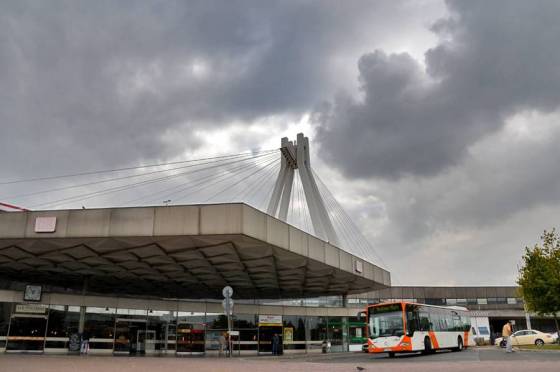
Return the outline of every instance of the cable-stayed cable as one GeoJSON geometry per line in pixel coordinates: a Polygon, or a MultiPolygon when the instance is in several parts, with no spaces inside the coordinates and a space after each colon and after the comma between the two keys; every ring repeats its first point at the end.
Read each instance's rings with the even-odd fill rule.
{"type": "MultiPolygon", "coordinates": [[[[271,180],[271,184],[269,188],[268,187],[268,192],[263,193],[261,197],[258,201],[258,206],[263,206],[259,208],[264,212],[266,212],[266,207],[267,209],[268,202],[272,196],[274,184],[276,178],[271,176],[270,182],[271,180]]],[[[278,172],[281,166],[281,163],[278,163],[275,167],[272,173],[272,176],[274,176],[274,174],[278,174],[278,172]]]]}
{"type": "Polygon", "coordinates": [[[190,168],[216,163],[222,162],[238,158],[242,159],[248,155],[238,155],[240,156],[226,157],[221,157],[217,159],[195,164],[191,164],[179,167],[172,168],[131,175],[123,176],[102,180],[89,182],[80,184],[61,187],[44,190],[28,193],[4,196],[1,198],[8,199],[19,199],[31,196],[59,191],[63,191],[83,187],[87,187],[100,184],[135,178],[148,176],[149,175],[163,173],[181,169],[190,168]]]}
{"type": "MultiPolygon", "coordinates": [[[[256,158],[252,158],[244,158],[242,162],[230,163],[217,168],[224,168],[226,169],[221,169],[216,173],[211,173],[211,174],[196,178],[193,182],[181,183],[165,189],[156,191],[127,201],[126,203],[130,204],[142,201],[146,204],[159,199],[165,199],[165,200],[173,198],[180,201],[183,197],[181,195],[186,191],[193,191],[193,188],[200,185],[203,185],[207,187],[213,183],[207,183],[230,173],[247,167],[246,162],[255,161],[256,158]],[[178,194],[180,197],[175,198],[178,194]]],[[[271,154],[258,159],[258,161],[262,161],[275,154],[271,154]]],[[[210,170],[214,168],[208,168],[205,170],[210,170]]]]}
{"type": "MultiPolygon", "coordinates": [[[[242,200],[260,210],[265,209],[256,201],[261,201],[258,197],[258,193],[262,191],[267,182],[270,181],[274,174],[278,172],[281,162],[277,161],[268,171],[263,174],[258,181],[254,182],[252,186],[246,190],[246,192],[241,196],[242,200]]],[[[270,191],[272,191],[272,187],[269,187],[270,191]]],[[[269,193],[264,192],[265,195],[269,193]]]]}
{"type": "MultiPolygon", "coordinates": [[[[227,191],[227,190],[232,188],[232,187],[237,185],[245,180],[250,178],[251,177],[255,174],[263,170],[264,166],[254,171],[246,177],[242,178],[233,184],[231,185],[227,185],[230,187],[227,187],[221,190],[203,201],[206,202],[215,198],[227,191]]],[[[274,159],[266,165],[267,166],[279,160],[280,159],[274,159]]]]}
{"type": "MultiPolygon", "coordinates": [[[[196,169],[167,176],[142,181],[134,183],[112,187],[98,191],[93,192],[60,199],[43,203],[32,205],[33,208],[62,203],[63,204],[67,204],[66,202],[72,201],[85,200],[102,195],[104,195],[115,192],[119,192],[142,186],[175,178],[184,176],[186,174],[190,174],[200,172],[212,168],[222,166],[225,164],[220,164],[206,168],[196,169]]],[[[227,164],[231,164],[236,162],[243,161],[243,159],[235,159],[227,164]]],[[[258,157],[266,156],[269,154],[261,154],[254,157],[258,157]]]]}
{"type": "MultiPolygon", "coordinates": [[[[242,177],[253,169],[251,166],[255,167],[269,162],[273,158],[277,158],[274,156],[271,157],[270,155],[268,156],[253,162],[253,164],[244,164],[243,166],[234,168],[235,169],[229,169],[219,175],[211,182],[198,183],[192,187],[199,186],[194,189],[190,187],[188,189],[188,195],[184,195],[184,197],[188,197],[192,199],[197,192],[201,191],[205,191],[207,192],[217,185],[236,178],[242,177]]],[[[205,198],[201,196],[195,201],[200,202],[205,198]]],[[[184,200],[181,196],[179,200],[184,200]]],[[[187,190],[182,190],[183,192],[187,190]]]]}
{"type": "MultiPolygon", "coordinates": [[[[234,173],[233,171],[229,171],[222,175],[212,182],[208,184],[201,185],[196,189],[190,191],[188,195],[192,198],[196,192],[201,191],[203,188],[205,192],[217,185],[233,179],[240,178],[240,180],[247,180],[244,175],[248,173],[253,169],[251,167],[245,166],[241,172],[234,173]]],[[[270,157],[265,158],[254,163],[253,166],[256,167],[267,164],[271,161],[270,157]]],[[[232,190],[235,185],[230,185],[229,190],[232,190]]],[[[273,157],[272,161],[273,163],[277,157],[273,157]]],[[[203,197],[200,197],[198,201],[203,200],[203,197]]],[[[208,199],[203,201],[204,202],[210,200],[212,197],[208,199]]],[[[226,185],[226,191],[228,188],[226,185]]]]}
{"type": "Polygon", "coordinates": [[[83,172],[76,173],[42,177],[37,177],[25,179],[21,179],[5,181],[0,182],[0,185],[4,185],[11,184],[31,182],[48,180],[81,176],[124,171],[129,170],[163,166],[170,165],[193,162],[214,159],[224,158],[247,155],[251,155],[266,152],[276,151],[278,149],[271,149],[269,150],[264,150],[255,152],[226,155],[197,159],[178,161],[154,164],[136,166],[112,169],[83,172]]]}
{"type": "Polygon", "coordinates": [[[385,267],[387,266],[382,258],[369,242],[363,235],[359,229],[345,211],[321,179],[316,172],[313,173],[319,182],[322,190],[323,198],[329,200],[332,207],[336,210],[335,213],[338,219],[342,222],[341,225],[350,230],[349,239],[354,241],[359,247],[361,252],[367,257],[371,251],[380,261],[385,267]],[[356,237],[353,240],[352,237],[356,237]]]}

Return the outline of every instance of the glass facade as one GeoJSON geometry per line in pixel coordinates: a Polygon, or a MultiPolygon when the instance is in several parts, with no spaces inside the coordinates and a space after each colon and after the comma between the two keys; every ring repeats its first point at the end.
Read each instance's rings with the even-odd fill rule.
{"type": "Polygon", "coordinates": [[[80,306],[55,305],[49,305],[49,314],[45,348],[52,349],[58,349],[74,351],[78,351],[76,347],[79,336],[80,306]],[[70,345],[70,341],[72,341],[73,345],[70,345]]]}
{"type": "MultiPolygon", "coordinates": [[[[229,337],[227,317],[222,312],[200,311],[206,308],[220,311],[216,301],[206,300],[172,301],[168,300],[150,301],[142,309],[122,307],[84,306],[61,304],[49,304],[0,302],[0,350],[17,351],[79,353],[81,340],[89,340],[89,351],[96,354],[151,355],[183,355],[228,353],[229,342],[223,342],[229,337]],[[179,311],[192,308],[199,311],[179,311]],[[150,306],[157,306],[158,310],[151,309],[150,306]]],[[[330,341],[331,351],[360,350],[367,333],[365,319],[349,314],[356,314],[370,304],[401,301],[422,302],[427,304],[464,306],[472,310],[497,309],[522,309],[524,303],[511,291],[490,289],[483,291],[448,290],[450,297],[439,297],[447,292],[425,289],[416,290],[393,288],[387,291],[372,292],[377,297],[363,298],[338,296],[283,300],[238,300],[236,304],[241,312],[232,316],[231,352],[235,355],[253,355],[270,353],[274,334],[280,336],[283,352],[320,352],[323,342],[330,341]],[[253,306],[264,303],[271,305],[291,306],[291,314],[294,308],[301,308],[303,314],[317,315],[271,315],[246,312],[251,308],[266,312],[267,306],[253,306]],[[323,308],[354,308],[355,311],[328,310],[328,312],[347,316],[323,316],[323,308]],[[304,307],[316,308],[303,311],[304,307]],[[260,319],[264,315],[268,321],[260,319]]],[[[129,304],[129,307],[143,306],[142,301],[111,298],[108,303],[129,304]]],[[[107,302],[95,302],[93,295],[87,304],[107,302]]]]}
{"type": "Polygon", "coordinates": [[[301,316],[284,316],[283,319],[284,333],[283,337],[284,345],[285,350],[306,350],[306,324],[305,317],[301,316]]]}
{"type": "MultiPolygon", "coordinates": [[[[0,303],[0,348],[12,351],[30,351],[56,353],[79,353],[82,340],[88,340],[89,352],[93,354],[134,355],[166,355],[228,353],[228,346],[220,339],[227,338],[227,317],[221,313],[194,312],[106,307],[0,303]]],[[[361,344],[365,336],[364,325],[358,318],[291,315],[263,315],[270,318],[272,323],[259,323],[259,314],[239,314],[232,315],[232,334],[231,338],[233,355],[254,355],[271,353],[271,338],[275,333],[280,337],[283,353],[297,352],[320,351],[323,341],[330,341],[332,351],[347,351],[349,344],[361,344]]]]}
{"type": "Polygon", "coordinates": [[[6,345],[7,338],[12,306],[12,303],[4,302],[0,302],[0,350],[4,349],[6,345]]]}
{"type": "Polygon", "coordinates": [[[116,309],[107,307],[87,307],[85,310],[84,333],[85,337],[89,339],[89,345],[90,349],[95,350],[99,349],[112,351],[115,338],[115,321],[116,309]]]}
{"type": "Polygon", "coordinates": [[[347,307],[352,307],[361,308],[367,306],[367,304],[375,304],[385,302],[398,302],[403,301],[408,302],[423,303],[431,305],[444,306],[462,306],[471,309],[481,309],[480,304],[485,308],[484,306],[489,305],[493,308],[503,307],[503,305],[507,305],[522,309],[523,302],[521,298],[509,297],[466,298],[457,298],[453,297],[451,298],[348,298],[346,303],[347,307]]]}

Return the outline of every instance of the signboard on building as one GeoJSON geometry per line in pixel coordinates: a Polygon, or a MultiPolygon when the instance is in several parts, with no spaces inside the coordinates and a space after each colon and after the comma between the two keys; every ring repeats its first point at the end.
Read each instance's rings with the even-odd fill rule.
{"type": "Polygon", "coordinates": [[[280,315],[259,315],[259,326],[282,326],[282,316],[280,315]]]}
{"type": "Polygon", "coordinates": [[[37,233],[50,233],[55,232],[56,228],[56,217],[36,217],[35,222],[35,227],[34,231],[37,233]]]}
{"type": "Polygon", "coordinates": [[[363,271],[363,262],[356,259],[354,268],[357,273],[362,273],[363,271]]]}
{"type": "Polygon", "coordinates": [[[37,304],[17,304],[15,310],[16,313],[37,314],[44,314],[46,311],[46,307],[45,305],[37,304]]]}
{"type": "Polygon", "coordinates": [[[283,342],[286,343],[293,343],[293,327],[285,327],[283,331],[283,342]]]}

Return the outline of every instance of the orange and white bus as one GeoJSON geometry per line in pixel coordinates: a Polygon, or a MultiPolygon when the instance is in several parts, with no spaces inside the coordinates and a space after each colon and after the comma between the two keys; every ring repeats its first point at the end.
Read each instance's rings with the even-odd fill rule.
{"type": "Polygon", "coordinates": [[[395,353],[420,352],[428,354],[440,349],[448,349],[460,351],[472,342],[470,318],[465,307],[444,307],[405,302],[392,302],[368,306],[366,310],[367,321],[368,353],[388,353],[389,357],[394,357],[395,353]]]}

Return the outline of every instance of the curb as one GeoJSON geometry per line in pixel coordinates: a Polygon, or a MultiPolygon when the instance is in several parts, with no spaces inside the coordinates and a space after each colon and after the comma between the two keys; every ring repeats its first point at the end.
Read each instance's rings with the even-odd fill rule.
{"type": "Polygon", "coordinates": [[[528,352],[545,353],[560,353],[560,349],[556,350],[546,349],[533,349],[517,348],[516,351],[524,352],[528,352]]]}

